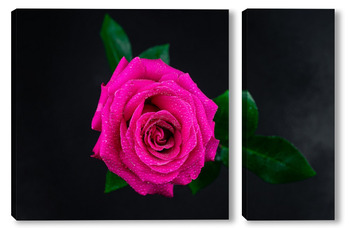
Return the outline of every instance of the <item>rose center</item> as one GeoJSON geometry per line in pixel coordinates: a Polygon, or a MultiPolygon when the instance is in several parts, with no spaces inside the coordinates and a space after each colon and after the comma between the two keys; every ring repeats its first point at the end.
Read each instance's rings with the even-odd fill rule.
{"type": "Polygon", "coordinates": [[[169,149],[174,146],[174,142],[173,133],[168,129],[166,127],[155,124],[149,128],[146,132],[144,136],[144,142],[153,149],[159,152],[165,152],[169,149]]]}

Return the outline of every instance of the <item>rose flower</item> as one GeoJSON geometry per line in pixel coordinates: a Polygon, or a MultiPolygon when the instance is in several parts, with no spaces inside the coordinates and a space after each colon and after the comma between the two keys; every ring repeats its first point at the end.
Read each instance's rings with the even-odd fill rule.
{"type": "Polygon", "coordinates": [[[129,64],[126,59],[122,58],[108,83],[101,85],[101,94],[95,114],[92,121],[92,129],[102,132],[93,150],[95,157],[103,160],[110,171],[121,177],[137,192],[142,195],[151,194],[160,194],[172,198],[174,184],[181,185],[186,185],[198,177],[205,162],[214,160],[219,142],[214,136],[214,123],[213,119],[217,109],[217,105],[200,91],[189,75],[167,65],[161,59],[155,60],[143,59],[136,57],[129,64]]]}

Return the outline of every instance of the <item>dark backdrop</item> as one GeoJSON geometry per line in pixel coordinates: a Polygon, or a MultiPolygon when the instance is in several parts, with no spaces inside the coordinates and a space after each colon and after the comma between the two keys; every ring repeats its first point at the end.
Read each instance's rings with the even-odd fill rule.
{"type": "Polygon", "coordinates": [[[259,111],[259,121],[257,134],[282,136],[292,142],[304,155],[317,173],[315,177],[302,181],[293,183],[274,185],[266,183],[249,171],[243,168],[243,214],[248,219],[334,219],[334,10],[271,10],[251,9],[243,12],[243,89],[248,89],[255,100],[259,111]]]}
{"type": "Polygon", "coordinates": [[[12,214],[18,219],[155,219],[228,218],[228,168],[222,167],[219,178],[210,185],[193,196],[188,186],[174,186],[174,198],[168,198],[158,195],[141,196],[128,186],[108,194],[103,193],[107,168],[102,161],[89,157],[100,133],[90,129],[91,121],[96,108],[100,93],[100,84],[108,81],[111,75],[103,44],[99,35],[105,13],[109,13],[124,29],[129,36],[134,56],[152,46],[170,42],[170,61],[172,66],[190,74],[193,79],[208,97],[214,98],[228,89],[228,11],[224,10],[219,11],[135,10],[49,10],[22,9],[12,12],[13,32],[12,118],[13,159],[12,214]]]}

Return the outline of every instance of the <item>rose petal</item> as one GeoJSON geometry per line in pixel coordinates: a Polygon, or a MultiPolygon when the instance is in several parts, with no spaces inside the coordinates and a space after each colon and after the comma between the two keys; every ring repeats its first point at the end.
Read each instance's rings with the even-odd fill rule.
{"type": "Polygon", "coordinates": [[[206,163],[208,161],[214,161],[217,149],[220,141],[216,139],[214,138],[216,137],[211,137],[211,138],[207,144],[206,147],[205,155],[205,159],[206,163]]]}
{"type": "Polygon", "coordinates": [[[168,74],[174,73],[178,75],[180,75],[184,73],[172,67],[171,67],[163,62],[161,59],[141,59],[141,60],[146,70],[145,78],[150,79],[155,81],[159,81],[162,76],[168,74]]]}
{"type": "Polygon", "coordinates": [[[168,163],[161,165],[150,165],[150,167],[151,169],[160,173],[164,173],[165,174],[177,171],[179,174],[179,171],[178,171],[183,164],[184,164],[187,159],[188,156],[184,156],[186,157],[178,158],[174,159],[169,161],[168,163]]]}
{"type": "Polygon", "coordinates": [[[144,104],[144,108],[142,112],[142,114],[149,112],[155,112],[159,111],[159,108],[151,104],[144,104]]]}
{"type": "Polygon", "coordinates": [[[101,113],[102,109],[104,106],[106,102],[108,97],[107,90],[107,89],[103,83],[101,85],[101,94],[99,99],[97,108],[95,113],[93,117],[92,124],[92,129],[99,131],[101,131],[101,113]]]}
{"type": "MultiPolygon", "coordinates": [[[[122,177],[125,180],[132,186],[134,180],[132,176],[135,176],[132,171],[127,168],[125,164],[121,163],[121,155],[123,151],[121,147],[120,138],[120,125],[123,118],[123,114],[122,110],[126,102],[132,95],[132,90],[138,90],[138,86],[142,86],[142,82],[135,81],[129,82],[123,85],[124,86],[115,93],[114,97],[109,97],[104,108],[103,109],[101,114],[102,118],[101,146],[100,151],[100,155],[103,160],[111,171],[122,177]]],[[[146,190],[143,188],[141,192],[145,193],[146,190]]]]}
{"type": "Polygon", "coordinates": [[[133,119],[130,123],[128,134],[130,134],[130,137],[134,138],[136,142],[138,147],[136,147],[136,152],[140,158],[146,164],[150,166],[153,165],[164,165],[168,163],[177,156],[180,150],[181,142],[180,126],[176,119],[168,112],[164,110],[154,113],[147,113],[142,115],[137,121],[135,126],[133,119]],[[151,123],[154,119],[158,120],[161,118],[167,122],[174,123],[172,124],[175,128],[174,137],[175,143],[174,147],[170,149],[165,153],[161,153],[156,151],[151,148],[146,146],[143,140],[143,133],[142,133],[144,126],[151,123]]]}
{"type": "Polygon", "coordinates": [[[108,95],[112,95],[120,88],[126,83],[130,80],[135,79],[144,79],[145,70],[146,70],[139,58],[134,58],[123,70],[119,75],[119,76],[114,78],[116,79],[109,85],[108,90],[108,95]]]}
{"type": "Polygon", "coordinates": [[[170,133],[174,131],[173,127],[169,124],[163,121],[159,121],[152,123],[152,126],[148,126],[144,134],[143,132],[144,141],[146,145],[157,151],[161,151],[164,149],[170,149],[174,144],[174,140],[173,136],[169,136],[169,138],[165,139],[165,135],[164,130],[168,130],[170,133]],[[163,125],[163,128],[159,126],[159,125],[163,125]]]}
{"type": "Polygon", "coordinates": [[[102,138],[101,135],[100,135],[97,142],[94,147],[93,150],[94,154],[90,156],[98,159],[101,159],[100,155],[101,139],[102,138]]]}
{"type": "MultiPolygon", "coordinates": [[[[178,158],[181,158],[188,155],[196,146],[197,144],[197,133],[194,126],[193,125],[190,129],[190,135],[187,141],[181,143],[183,144],[181,148],[181,152],[179,153],[178,158]]],[[[198,142],[201,143],[203,142],[198,142]]],[[[198,126],[197,128],[199,128],[198,126]]]]}
{"type": "Polygon", "coordinates": [[[167,110],[169,112],[180,122],[182,127],[181,128],[182,139],[186,141],[189,136],[190,128],[195,120],[195,117],[191,106],[186,102],[174,96],[173,96],[156,95],[151,98],[151,102],[158,107],[163,110],[167,110]]]}
{"type": "Polygon", "coordinates": [[[159,83],[153,83],[155,82],[149,80],[145,80],[145,83],[143,87],[136,93],[132,97],[125,106],[124,111],[125,120],[126,119],[130,119],[131,116],[134,112],[137,106],[142,103],[145,103],[147,98],[153,95],[158,93],[152,89],[158,87],[159,83]]]}
{"type": "Polygon", "coordinates": [[[150,175],[153,177],[157,174],[153,172],[153,176],[152,176],[151,171],[145,164],[144,162],[140,161],[140,159],[142,159],[148,163],[149,162],[148,160],[143,158],[143,156],[138,156],[139,151],[135,150],[134,145],[134,141],[132,137],[130,137],[130,132],[127,128],[125,122],[122,122],[121,127],[121,132],[122,150],[120,154],[122,160],[125,165],[139,177],[143,181],[145,181],[144,176],[144,175],[139,176],[137,171],[141,170],[145,171],[145,169],[147,174],[148,172],[146,179],[150,175]]]}
{"type": "MultiPolygon", "coordinates": [[[[132,146],[135,142],[135,139],[139,144],[143,144],[141,137],[135,137],[135,132],[136,126],[137,124],[142,126],[138,128],[140,128],[145,125],[145,124],[154,113],[150,112],[146,113],[141,116],[141,112],[142,112],[144,106],[142,102],[136,110],[133,115],[130,121],[129,128],[128,130],[125,123],[125,132],[121,133],[121,137],[125,137],[125,141],[126,142],[122,141],[122,145],[124,143],[126,144],[121,146],[126,147],[130,147],[130,143],[128,138],[131,138],[133,141],[132,146]]],[[[154,156],[149,153],[148,152],[146,148],[140,148],[142,149],[137,148],[136,152],[139,158],[146,164],[155,164],[159,165],[161,164],[165,164],[169,162],[162,159],[160,159],[154,156]]],[[[141,130],[136,134],[140,134],[141,130]]]]}
{"type": "MultiPolygon", "coordinates": [[[[129,120],[130,116],[127,118],[124,117],[126,116],[124,109],[126,102],[130,100],[130,98],[134,96],[140,89],[147,85],[151,84],[152,82],[148,80],[131,80],[127,82],[120,88],[120,89],[115,92],[114,97],[114,102],[111,104],[110,109],[111,113],[114,113],[118,115],[123,115],[124,119],[129,120]]],[[[114,96],[109,96],[112,97],[114,96]]]]}
{"type": "Polygon", "coordinates": [[[196,83],[192,80],[189,74],[185,73],[185,74],[180,75],[178,80],[178,84],[186,90],[197,96],[203,104],[206,114],[208,121],[214,120],[213,119],[218,108],[217,105],[210,99],[198,88],[196,83]]]}
{"type": "Polygon", "coordinates": [[[159,95],[174,96],[188,103],[193,109],[195,112],[195,106],[193,101],[192,94],[187,91],[186,91],[181,87],[177,85],[174,81],[163,81],[159,83],[151,81],[150,85],[146,85],[141,89],[139,90],[137,94],[130,99],[125,107],[125,118],[128,120],[136,108],[140,103],[144,103],[149,98],[156,95],[159,95]]]}
{"type": "MultiPolygon", "coordinates": [[[[123,163],[141,179],[142,181],[149,182],[156,184],[161,184],[168,183],[171,181],[178,175],[179,171],[175,171],[171,173],[161,174],[158,172],[156,172],[151,169],[143,162],[140,159],[137,155],[135,151],[136,150],[141,148],[137,146],[135,147],[128,146],[130,147],[123,147],[123,151],[120,152],[120,157],[123,163]]],[[[132,142],[132,140],[128,137],[127,141],[132,142]]],[[[124,146],[127,143],[123,143],[124,146]]]]}
{"type": "MultiPolygon", "coordinates": [[[[186,161],[181,167],[181,171],[178,175],[172,182],[172,183],[177,184],[186,185],[190,183],[193,180],[197,178],[201,170],[204,165],[205,158],[203,145],[199,142],[194,149],[189,155],[186,161]]],[[[202,141],[200,132],[199,131],[197,135],[198,137],[198,141],[202,141]]]]}
{"type": "Polygon", "coordinates": [[[102,83],[101,88],[101,93],[97,108],[97,109],[93,118],[92,123],[92,129],[99,131],[101,131],[101,111],[104,106],[108,96],[108,88],[111,84],[115,83],[114,82],[117,78],[122,70],[128,65],[128,61],[127,61],[124,56],[120,61],[113,74],[106,86],[104,85],[106,84],[102,83]]]}
{"type": "MultiPolygon", "coordinates": [[[[156,172],[146,165],[151,161],[144,162],[140,159],[145,159],[144,157],[138,156],[143,148],[139,147],[134,141],[134,135],[132,130],[135,126],[130,126],[135,123],[130,122],[129,128],[126,132],[126,135],[121,134],[122,144],[122,149],[119,154],[120,157],[123,163],[143,181],[150,182],[156,184],[162,184],[167,183],[174,179],[178,174],[179,171],[175,171],[171,173],[161,174],[158,172],[156,172]]],[[[123,128],[126,129],[126,124],[124,125],[122,121],[123,128]]],[[[147,113],[143,115],[150,115],[153,113],[147,113]]],[[[140,118],[141,122],[143,120],[140,118]]]]}
{"type": "Polygon", "coordinates": [[[170,183],[166,183],[168,184],[157,184],[159,185],[152,184],[149,190],[148,194],[158,194],[163,195],[167,197],[173,197],[173,187],[174,185],[170,183]]]}
{"type": "Polygon", "coordinates": [[[178,120],[167,110],[161,110],[157,112],[156,112],[149,116],[147,121],[145,124],[145,126],[150,125],[150,126],[156,123],[156,122],[160,124],[161,124],[161,120],[166,122],[168,123],[176,129],[181,130],[181,126],[178,120]]]}
{"type": "Polygon", "coordinates": [[[119,62],[108,83],[107,82],[107,86],[111,86],[116,81],[119,76],[120,73],[126,68],[129,63],[124,56],[123,56],[121,60],[119,62]]]}
{"type": "Polygon", "coordinates": [[[166,74],[162,76],[161,77],[159,80],[159,82],[170,80],[177,82],[176,81],[178,80],[179,74],[172,72],[173,73],[166,74]]]}
{"type": "Polygon", "coordinates": [[[207,143],[213,135],[215,133],[212,131],[212,127],[210,123],[210,126],[206,116],[205,111],[202,104],[197,97],[194,96],[193,98],[196,109],[196,119],[200,128],[200,129],[202,136],[204,146],[207,143]]]}

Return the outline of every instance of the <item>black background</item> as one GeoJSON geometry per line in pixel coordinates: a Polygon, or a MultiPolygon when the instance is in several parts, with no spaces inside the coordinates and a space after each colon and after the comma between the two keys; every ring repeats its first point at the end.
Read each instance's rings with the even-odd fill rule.
{"type": "Polygon", "coordinates": [[[168,198],[158,195],[141,196],[132,190],[129,186],[109,194],[103,194],[107,168],[102,161],[90,157],[99,133],[91,129],[91,121],[96,108],[100,93],[100,84],[108,81],[111,75],[104,48],[99,33],[106,12],[123,27],[130,39],[134,57],[151,46],[170,43],[170,64],[174,67],[188,73],[208,97],[214,98],[228,89],[228,11],[122,10],[32,10],[17,10],[12,13],[13,25],[13,74],[12,78],[13,150],[13,195],[12,215],[18,219],[158,219],[228,218],[228,168],[222,167],[220,177],[210,185],[193,196],[188,186],[174,186],[174,198],[168,198]]]}
{"type": "Polygon", "coordinates": [[[266,10],[252,9],[243,12],[243,89],[247,89],[251,93],[257,104],[259,112],[259,121],[257,134],[282,136],[292,142],[304,155],[317,173],[314,177],[303,181],[287,184],[273,185],[264,182],[251,172],[243,168],[243,214],[248,219],[254,220],[277,219],[334,219],[334,10],[266,10]]]}

